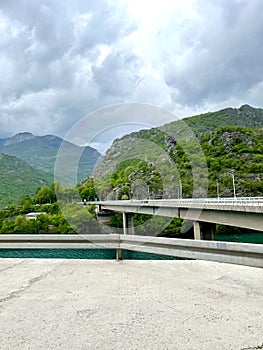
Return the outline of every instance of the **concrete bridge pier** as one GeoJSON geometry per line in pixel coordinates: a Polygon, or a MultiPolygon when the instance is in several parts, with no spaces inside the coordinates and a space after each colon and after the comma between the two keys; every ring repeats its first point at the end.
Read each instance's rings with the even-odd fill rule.
{"type": "MultiPolygon", "coordinates": [[[[132,213],[123,212],[123,234],[126,235],[133,235],[135,234],[134,227],[134,214],[132,213]]],[[[116,252],[116,260],[123,260],[123,253],[122,249],[117,249],[116,252]]]]}
{"type": "Polygon", "coordinates": [[[126,234],[133,235],[135,234],[134,227],[134,214],[132,213],[123,212],[123,233],[126,234]]]}
{"type": "Polygon", "coordinates": [[[199,240],[215,240],[216,225],[215,223],[211,223],[205,222],[194,221],[194,226],[193,224],[194,230],[194,239],[199,240]]]}
{"type": "Polygon", "coordinates": [[[123,253],[122,249],[116,249],[116,260],[123,260],[123,253]]]}

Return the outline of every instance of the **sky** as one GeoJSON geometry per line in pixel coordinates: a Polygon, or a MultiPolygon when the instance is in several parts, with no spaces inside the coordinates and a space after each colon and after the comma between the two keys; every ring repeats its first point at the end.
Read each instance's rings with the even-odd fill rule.
{"type": "MultiPolygon", "coordinates": [[[[257,0],[75,0],[0,0],[0,137],[7,137],[19,132],[29,131],[36,135],[54,134],[63,137],[84,117],[90,122],[88,128],[100,131],[118,124],[118,135],[122,133],[120,125],[130,125],[132,129],[140,128],[140,122],[149,126],[158,126],[175,119],[228,107],[239,107],[243,104],[249,104],[255,107],[263,107],[263,0],[257,0]],[[97,111],[119,104],[137,104],[154,105],[170,113],[153,114],[149,119],[127,112],[120,115],[110,114],[108,122],[104,125],[105,115],[101,118],[97,111]]],[[[100,142],[104,143],[103,138],[96,140],[98,148],[100,142]]]]}

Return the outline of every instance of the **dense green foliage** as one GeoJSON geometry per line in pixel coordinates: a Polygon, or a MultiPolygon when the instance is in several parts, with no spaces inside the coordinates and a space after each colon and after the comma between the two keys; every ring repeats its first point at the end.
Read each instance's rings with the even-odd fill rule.
{"type": "MultiPolygon", "coordinates": [[[[177,198],[181,196],[186,197],[199,197],[206,196],[201,190],[202,178],[204,171],[202,164],[207,167],[208,175],[208,185],[207,194],[210,198],[219,195],[223,197],[233,197],[233,176],[234,176],[236,196],[263,196],[263,179],[262,175],[263,163],[263,130],[240,127],[217,128],[214,132],[201,135],[200,140],[200,149],[195,153],[196,140],[189,140],[187,144],[182,147],[178,142],[173,147],[167,150],[167,156],[149,163],[140,159],[130,159],[120,162],[112,174],[103,178],[99,188],[107,188],[107,198],[120,199],[135,198],[139,199],[156,198],[177,198]],[[200,191],[193,194],[194,181],[200,185],[200,191]],[[179,188],[181,180],[182,189],[179,188]],[[193,175],[193,167],[195,172],[193,175]]],[[[101,198],[106,199],[104,191],[101,198]]],[[[165,147],[165,143],[161,146],[165,147]]]]}
{"type": "MultiPolygon", "coordinates": [[[[21,201],[19,206],[11,206],[1,210],[0,213],[0,233],[3,234],[23,233],[32,234],[48,233],[59,234],[72,234],[76,233],[80,234],[93,233],[100,233],[100,228],[94,217],[94,210],[93,206],[81,206],[76,203],[74,198],[72,202],[65,203],[62,205],[57,202],[56,193],[58,192],[63,193],[66,199],[69,194],[69,189],[63,189],[58,185],[51,184],[50,187],[45,186],[37,190],[35,196],[26,195],[21,201]],[[36,213],[38,214],[36,219],[28,219],[26,215],[29,213],[36,213]]],[[[90,188],[90,183],[88,183],[86,187],[90,188]]],[[[82,184],[82,191],[85,186],[82,184]]]]}
{"type": "MultiPolygon", "coordinates": [[[[263,128],[263,109],[258,108],[254,108],[248,105],[242,105],[239,109],[233,108],[228,108],[214,112],[211,112],[204,114],[183,119],[186,124],[197,134],[202,134],[207,132],[212,131],[219,127],[237,126],[253,128],[263,128]]],[[[170,130],[173,130],[177,122],[173,122],[169,127],[170,130]]]]}
{"type": "Polygon", "coordinates": [[[164,198],[220,196],[225,197],[233,196],[233,176],[235,184],[237,196],[261,196],[263,192],[262,168],[263,164],[263,110],[244,105],[239,109],[230,108],[220,111],[192,117],[170,123],[158,128],[147,130],[142,130],[132,133],[114,141],[114,142],[97,168],[97,175],[100,180],[99,185],[102,196],[106,194],[108,198],[115,198],[118,192],[118,198],[122,198],[123,195],[137,197],[140,191],[140,198],[164,198]],[[133,186],[139,188],[139,192],[133,189],[133,186]]]}
{"type": "Polygon", "coordinates": [[[36,189],[45,185],[49,185],[53,179],[52,175],[42,171],[34,168],[27,163],[15,157],[3,154],[0,154],[0,171],[1,175],[0,190],[0,208],[7,205],[12,203],[14,204],[19,203],[23,197],[27,194],[32,195],[35,193],[36,189]]]}
{"type": "Polygon", "coordinates": [[[204,134],[201,138],[201,144],[205,154],[209,171],[209,195],[216,197],[216,184],[218,181],[219,189],[220,196],[233,196],[233,188],[232,183],[234,178],[237,196],[263,196],[263,178],[262,174],[263,164],[263,129],[258,129],[235,127],[226,127],[224,128],[219,128],[212,134],[204,134]]]}

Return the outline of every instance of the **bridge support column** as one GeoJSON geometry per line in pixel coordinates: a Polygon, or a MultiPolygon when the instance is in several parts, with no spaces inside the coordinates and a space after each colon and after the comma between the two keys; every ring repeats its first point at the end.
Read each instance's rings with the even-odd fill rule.
{"type": "Polygon", "coordinates": [[[116,260],[123,260],[123,254],[122,249],[116,249],[116,260]]]}
{"type": "Polygon", "coordinates": [[[132,213],[127,213],[123,212],[123,233],[126,234],[134,235],[135,234],[134,227],[134,214],[132,213]]]}
{"type": "Polygon", "coordinates": [[[201,240],[202,238],[200,223],[201,222],[194,221],[193,227],[194,229],[194,239],[197,240],[201,240]]]}
{"type": "Polygon", "coordinates": [[[214,223],[201,222],[195,221],[194,224],[194,239],[199,240],[215,240],[215,238],[216,224],[214,223]]]}

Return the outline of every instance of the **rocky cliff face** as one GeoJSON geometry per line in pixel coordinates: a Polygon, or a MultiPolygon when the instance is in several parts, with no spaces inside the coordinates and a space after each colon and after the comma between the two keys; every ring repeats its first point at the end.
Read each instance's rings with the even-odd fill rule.
{"type": "Polygon", "coordinates": [[[150,188],[162,188],[164,196],[166,185],[168,195],[178,196],[178,188],[182,187],[183,195],[190,198],[193,194],[193,185],[197,189],[193,196],[206,196],[203,190],[206,186],[205,180],[208,179],[208,195],[213,197],[217,196],[217,182],[220,190],[220,196],[233,196],[233,187],[231,171],[235,171],[236,189],[238,196],[261,196],[263,192],[263,180],[262,176],[263,156],[263,110],[244,105],[238,109],[229,108],[216,112],[185,119],[170,123],[158,128],[136,132],[115,140],[96,169],[95,176],[100,180],[107,182],[119,187],[129,185],[131,189],[133,184],[142,168],[141,180],[150,188]],[[155,166],[156,174],[151,172],[146,165],[150,162],[155,166]],[[133,173],[137,176],[135,180],[127,175],[133,173]],[[138,162],[144,162],[145,166],[140,167],[138,162]],[[159,181],[157,172],[160,174],[161,181],[159,181]]]}
{"type": "MultiPolygon", "coordinates": [[[[176,145],[180,138],[184,139],[184,142],[189,143],[193,139],[200,139],[203,134],[209,133],[213,136],[218,127],[238,127],[263,128],[263,109],[258,108],[254,108],[248,105],[244,105],[239,108],[227,108],[211,113],[195,116],[172,122],[158,128],[154,128],[147,130],[143,130],[126,135],[121,138],[115,140],[112,145],[107,151],[105,155],[101,160],[96,169],[96,174],[100,179],[105,172],[112,173],[115,169],[118,163],[129,158],[136,158],[144,160],[149,160],[159,158],[164,151],[164,158],[168,160],[171,155],[176,153],[176,145]]],[[[234,142],[242,142],[249,145],[251,141],[249,136],[241,132],[232,130],[229,134],[225,131],[223,143],[227,151],[231,150],[230,144],[234,142]]]]}
{"type": "Polygon", "coordinates": [[[7,146],[15,144],[28,140],[34,139],[35,137],[34,135],[28,132],[22,132],[24,133],[19,133],[15,135],[12,137],[5,139],[3,143],[4,146],[7,146]]]}

